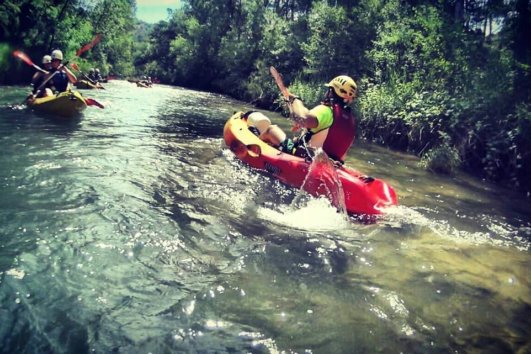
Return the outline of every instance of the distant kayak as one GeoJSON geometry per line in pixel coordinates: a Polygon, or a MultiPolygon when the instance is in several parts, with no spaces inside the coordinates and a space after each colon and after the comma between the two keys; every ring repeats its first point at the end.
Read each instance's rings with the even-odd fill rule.
{"type": "Polygon", "coordinates": [[[98,89],[102,88],[100,84],[96,83],[96,84],[91,83],[90,81],[84,80],[80,80],[76,82],[75,86],[79,89],[98,89]]]}
{"type": "Polygon", "coordinates": [[[330,167],[330,163],[311,162],[303,158],[281,152],[258,138],[248,127],[241,111],[233,115],[226,123],[224,129],[224,138],[227,145],[236,157],[253,168],[264,171],[290,186],[303,189],[313,196],[327,196],[336,207],[340,200],[349,214],[362,214],[373,215],[383,213],[386,207],[397,205],[397,197],[393,188],[384,181],[364,175],[354,169],[343,166],[330,167]],[[337,180],[341,181],[339,186],[335,186],[337,180]],[[337,195],[338,190],[344,195],[337,195]]]}
{"type": "Polygon", "coordinates": [[[71,117],[83,111],[87,106],[87,102],[83,96],[77,91],[66,91],[57,95],[39,98],[27,102],[27,106],[37,111],[56,115],[64,117],[71,117]]]}
{"type": "Polygon", "coordinates": [[[148,84],[141,81],[137,81],[136,84],[139,87],[149,88],[152,86],[148,84]]]}

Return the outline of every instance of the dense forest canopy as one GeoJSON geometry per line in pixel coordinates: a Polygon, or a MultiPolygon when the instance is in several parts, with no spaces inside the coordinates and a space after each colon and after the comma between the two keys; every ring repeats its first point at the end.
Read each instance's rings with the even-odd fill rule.
{"type": "Polygon", "coordinates": [[[7,58],[13,49],[21,49],[31,57],[35,63],[39,63],[44,54],[48,54],[54,49],[62,49],[66,59],[73,59],[77,50],[94,38],[97,33],[101,33],[104,39],[99,44],[76,60],[84,70],[91,64],[96,64],[105,72],[114,72],[129,75],[135,73],[132,59],[133,43],[132,33],[135,25],[135,0],[68,0],[58,1],[40,0],[22,1],[4,0],[0,5],[0,49],[3,59],[0,68],[0,83],[20,83],[23,79],[27,82],[32,73],[25,65],[7,58]]]}
{"type": "Polygon", "coordinates": [[[32,71],[9,56],[13,49],[23,49],[35,59],[55,48],[62,48],[69,58],[98,32],[105,38],[92,50],[78,59],[85,67],[94,66],[122,76],[147,75],[158,78],[165,83],[228,94],[264,107],[273,108],[279,95],[267,69],[274,64],[294,91],[310,105],[317,103],[323,93],[323,83],[340,74],[349,74],[359,83],[360,97],[356,106],[360,120],[360,134],[371,141],[418,154],[427,168],[437,171],[447,172],[458,166],[517,189],[531,193],[531,76],[531,6],[529,0],[333,0],[182,0],[177,10],[170,11],[169,19],[151,26],[135,20],[135,0],[102,0],[24,1],[4,0],[0,6],[0,83],[26,82],[32,71]]]}

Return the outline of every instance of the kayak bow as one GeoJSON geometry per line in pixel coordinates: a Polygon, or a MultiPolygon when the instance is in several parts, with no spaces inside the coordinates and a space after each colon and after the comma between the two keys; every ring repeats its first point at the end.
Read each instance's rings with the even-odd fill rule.
{"type": "Polygon", "coordinates": [[[84,97],[78,91],[65,91],[57,95],[38,98],[32,101],[27,100],[27,106],[41,112],[67,117],[71,117],[83,111],[87,107],[87,103],[84,97]]]}

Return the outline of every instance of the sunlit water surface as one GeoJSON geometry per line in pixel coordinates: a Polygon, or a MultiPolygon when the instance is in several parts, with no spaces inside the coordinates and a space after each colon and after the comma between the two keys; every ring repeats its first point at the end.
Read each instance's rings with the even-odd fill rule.
{"type": "MultiPolygon", "coordinates": [[[[439,177],[417,168],[417,158],[369,145],[355,144],[346,164],[390,183],[396,189],[401,204],[376,223],[365,223],[338,213],[326,200],[309,198],[241,165],[222,142],[223,124],[234,111],[252,109],[249,105],[219,95],[165,86],[143,89],[126,82],[112,81],[105,91],[82,91],[106,105],[104,111],[90,106],[82,116],[66,123],[16,107],[27,93],[25,88],[0,87],[0,351],[4,353],[100,353],[241,352],[264,353],[292,352],[303,353],[526,353],[531,352],[530,203],[515,194],[465,176],[439,177]]],[[[277,115],[271,114],[284,128],[288,125],[277,115]]]]}

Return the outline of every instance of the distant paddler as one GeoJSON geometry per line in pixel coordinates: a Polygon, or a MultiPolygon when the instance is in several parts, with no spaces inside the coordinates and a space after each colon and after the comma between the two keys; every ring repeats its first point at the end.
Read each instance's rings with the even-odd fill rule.
{"type": "MultiPolygon", "coordinates": [[[[44,55],[42,59],[42,61],[43,69],[39,70],[33,75],[32,79],[32,83],[33,89],[31,94],[36,95],[38,89],[45,79],[45,78],[52,68],[51,64],[51,60],[52,60],[50,55],[44,55]]],[[[41,91],[37,97],[41,97],[44,95],[44,91],[41,91]]]]}
{"type": "Polygon", "coordinates": [[[105,89],[97,80],[93,80],[93,75],[92,74],[94,70],[95,69],[91,68],[88,75],[83,72],[76,63],[71,63],[70,66],[76,71],[81,74],[81,76],[86,80],[80,80],[76,82],[76,87],[79,89],[105,89]]]}

